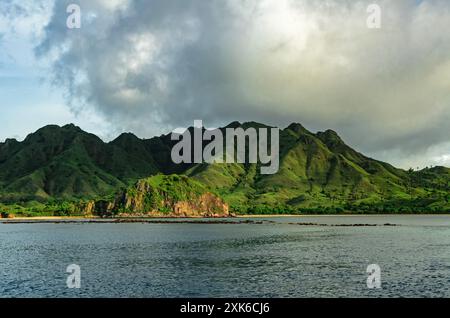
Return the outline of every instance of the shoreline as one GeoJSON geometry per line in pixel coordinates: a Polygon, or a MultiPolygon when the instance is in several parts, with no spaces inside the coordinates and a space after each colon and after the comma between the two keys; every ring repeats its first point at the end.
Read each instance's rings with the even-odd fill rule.
{"type": "MultiPolygon", "coordinates": [[[[8,225],[21,224],[121,224],[130,223],[153,224],[274,224],[278,222],[269,219],[296,217],[306,219],[309,217],[321,218],[334,217],[342,218],[355,217],[384,217],[407,216],[450,216],[446,214],[358,214],[354,215],[350,214],[342,214],[340,215],[329,214],[325,215],[242,215],[230,217],[209,217],[211,218],[202,217],[129,217],[104,218],[96,216],[64,216],[60,217],[56,216],[22,217],[12,218],[8,219],[4,218],[0,218],[0,224],[8,225]]],[[[354,223],[344,224],[328,224],[306,221],[304,222],[296,222],[294,221],[286,223],[290,225],[313,226],[357,226],[361,227],[368,226],[396,226],[396,224],[387,223],[383,224],[354,223]]]]}
{"type": "Polygon", "coordinates": [[[250,214],[229,216],[225,217],[212,217],[192,216],[188,217],[184,216],[133,216],[111,217],[106,218],[98,216],[42,216],[28,217],[0,218],[0,223],[19,221],[78,221],[82,220],[87,221],[100,221],[105,222],[109,221],[144,220],[193,220],[191,221],[200,220],[207,220],[212,221],[245,219],[249,219],[253,218],[257,219],[270,218],[283,218],[296,217],[300,218],[309,217],[376,217],[385,216],[383,217],[400,216],[450,216],[450,214],[438,213],[434,214],[428,213],[419,213],[411,214],[405,213],[407,214],[285,214],[281,215],[275,214],[260,214],[254,215],[250,214]]]}
{"type": "Polygon", "coordinates": [[[261,218],[268,217],[266,218],[289,217],[355,217],[359,216],[366,217],[389,216],[449,216],[450,218],[450,214],[440,213],[413,213],[391,214],[374,214],[368,213],[370,214],[290,214],[280,215],[274,214],[266,215],[262,214],[256,215],[238,215],[234,217],[239,218],[261,218]]]}

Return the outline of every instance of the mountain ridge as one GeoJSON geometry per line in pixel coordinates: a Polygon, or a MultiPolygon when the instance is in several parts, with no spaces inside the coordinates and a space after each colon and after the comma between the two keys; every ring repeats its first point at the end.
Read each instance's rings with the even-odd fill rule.
{"type": "MultiPolygon", "coordinates": [[[[174,164],[170,158],[171,150],[176,141],[172,141],[169,134],[143,140],[132,133],[123,133],[110,142],[105,142],[95,135],[91,134],[72,124],[61,126],[47,125],[30,134],[21,142],[10,138],[0,144],[0,206],[38,207],[57,203],[104,199],[136,184],[139,180],[158,175],[184,175],[202,184],[225,200],[233,212],[241,213],[258,212],[276,212],[283,213],[301,211],[313,212],[356,211],[366,212],[372,209],[388,212],[402,211],[407,212],[445,212],[450,211],[450,169],[446,167],[436,167],[415,171],[399,169],[387,163],[370,158],[348,146],[335,131],[329,129],[322,132],[313,133],[298,123],[293,123],[280,130],[280,169],[275,175],[261,175],[258,168],[259,164],[174,164]]],[[[232,128],[271,127],[257,122],[233,122],[221,129],[232,128]]]]}

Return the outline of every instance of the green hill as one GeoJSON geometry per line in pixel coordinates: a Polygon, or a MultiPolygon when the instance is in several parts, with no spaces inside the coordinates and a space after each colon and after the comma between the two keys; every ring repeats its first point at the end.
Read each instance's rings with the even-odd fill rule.
{"type": "MultiPolygon", "coordinates": [[[[153,174],[159,171],[155,164],[144,155],[137,157],[134,152],[129,152],[126,147],[116,146],[121,140],[107,144],[96,136],[85,132],[73,125],[68,125],[63,127],[53,126],[47,126],[28,136],[21,143],[11,139],[0,145],[0,201],[8,203],[14,203],[18,201],[28,201],[32,200],[43,201],[53,198],[68,199],[101,196],[112,192],[139,179],[153,174]]],[[[140,140],[135,138],[139,145],[140,140]]]]}
{"type": "Polygon", "coordinates": [[[116,193],[115,197],[89,201],[74,206],[74,210],[82,214],[92,215],[113,216],[117,215],[162,216],[167,216],[190,217],[194,216],[213,217],[224,217],[229,216],[229,209],[227,204],[220,198],[216,195],[212,193],[202,184],[184,175],[158,175],[140,180],[133,185],[116,193]]]}
{"type": "MultiPolygon", "coordinates": [[[[419,171],[406,171],[367,157],[351,148],[332,130],[316,133],[312,133],[299,124],[292,124],[280,132],[280,170],[274,175],[260,175],[260,164],[187,164],[177,165],[172,162],[170,154],[174,143],[168,135],[146,139],[141,139],[132,134],[123,134],[111,142],[107,143],[73,125],[59,126],[47,126],[28,136],[21,143],[11,138],[0,144],[0,202],[4,208],[16,211],[41,211],[45,208],[54,211],[59,207],[70,202],[86,202],[90,200],[110,200],[138,182],[151,176],[177,174],[186,176],[209,191],[219,194],[230,206],[233,212],[243,213],[333,213],[345,211],[367,213],[450,212],[450,168],[436,167],[419,171]]],[[[258,123],[241,123],[235,122],[226,127],[268,127],[258,123]]]]}

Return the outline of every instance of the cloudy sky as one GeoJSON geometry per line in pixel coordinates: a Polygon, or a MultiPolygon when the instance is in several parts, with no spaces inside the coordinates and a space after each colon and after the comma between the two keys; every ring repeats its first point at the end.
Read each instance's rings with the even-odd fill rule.
{"type": "Polygon", "coordinates": [[[246,121],[253,120],[284,127],[293,122],[299,122],[312,131],[334,129],[352,146],[366,154],[405,168],[450,164],[450,0],[374,0],[368,1],[338,0],[73,0],[0,0],[0,140],[11,137],[22,139],[29,133],[48,123],[64,124],[71,122],[108,140],[125,131],[131,131],[141,137],[149,137],[193,124],[194,119],[202,119],[207,127],[221,126],[235,120],[246,121]],[[82,22],[80,29],[69,29],[66,24],[68,16],[66,9],[71,2],[80,5],[82,22]],[[367,28],[368,5],[377,3],[381,9],[381,29],[367,28]]]}

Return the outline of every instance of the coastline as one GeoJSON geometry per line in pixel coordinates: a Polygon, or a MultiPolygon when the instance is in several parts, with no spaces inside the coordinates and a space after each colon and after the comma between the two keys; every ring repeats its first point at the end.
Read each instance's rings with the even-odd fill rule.
{"type": "Polygon", "coordinates": [[[225,217],[213,217],[191,216],[188,217],[184,216],[164,216],[160,215],[154,216],[127,216],[111,217],[89,216],[42,216],[24,217],[4,218],[0,218],[0,222],[11,221],[50,221],[91,220],[99,220],[103,221],[114,220],[161,220],[159,219],[168,220],[178,220],[182,219],[189,220],[222,220],[245,219],[249,219],[253,218],[257,219],[266,218],[312,217],[368,217],[391,216],[450,216],[450,214],[440,213],[417,213],[387,214],[375,214],[369,213],[367,214],[266,214],[254,214],[236,215],[225,217]]]}
{"type": "MultiPolygon", "coordinates": [[[[122,217],[104,218],[97,216],[48,216],[30,217],[0,218],[0,224],[10,225],[17,224],[119,224],[130,223],[153,224],[272,224],[277,222],[269,219],[297,217],[301,219],[311,217],[319,218],[336,217],[342,218],[357,217],[367,217],[420,216],[445,216],[450,217],[450,214],[357,214],[323,214],[319,215],[241,215],[229,217],[180,217],[168,216],[162,217],[158,216],[146,217],[130,217],[132,216],[122,217]]],[[[378,225],[363,223],[339,224],[330,224],[303,222],[296,222],[292,221],[285,224],[308,226],[397,226],[394,224],[387,223],[378,225]]]]}
{"type": "Polygon", "coordinates": [[[266,215],[262,214],[254,215],[237,215],[236,218],[273,218],[296,217],[354,217],[358,216],[365,217],[390,216],[449,216],[450,218],[450,214],[440,213],[409,213],[389,214],[383,213],[379,214],[373,213],[367,213],[365,214],[284,214],[280,215],[276,214],[270,214],[266,215]]]}

